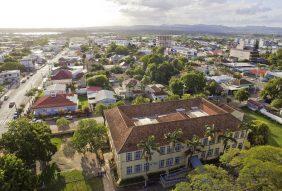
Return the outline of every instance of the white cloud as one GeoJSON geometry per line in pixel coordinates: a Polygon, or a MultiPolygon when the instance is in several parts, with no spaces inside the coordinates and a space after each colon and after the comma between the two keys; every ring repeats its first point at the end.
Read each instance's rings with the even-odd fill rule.
{"type": "Polygon", "coordinates": [[[7,27],[84,27],[114,25],[127,25],[150,24],[160,25],[163,24],[212,24],[235,25],[261,25],[282,26],[281,18],[282,16],[282,4],[281,0],[270,0],[266,1],[262,0],[79,0],[81,1],[73,0],[1,0],[0,23],[0,28],[7,27]]]}
{"type": "Polygon", "coordinates": [[[185,0],[109,0],[122,7],[120,11],[125,17],[129,18],[131,24],[208,24],[238,25],[265,25],[282,26],[281,22],[277,21],[277,17],[281,16],[282,3],[277,0],[270,0],[266,2],[267,4],[261,0],[185,0]],[[267,18],[268,22],[260,18],[267,18]]]}

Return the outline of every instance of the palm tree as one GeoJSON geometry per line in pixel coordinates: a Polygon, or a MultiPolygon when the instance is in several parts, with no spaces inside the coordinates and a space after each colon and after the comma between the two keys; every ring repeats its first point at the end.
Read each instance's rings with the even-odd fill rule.
{"type": "Polygon", "coordinates": [[[159,152],[158,150],[158,146],[155,140],[155,136],[154,135],[150,135],[146,140],[139,141],[141,142],[137,144],[138,149],[139,148],[142,149],[142,156],[145,160],[146,161],[146,165],[145,172],[146,172],[145,179],[145,187],[147,187],[148,174],[149,161],[153,160],[152,159],[153,152],[154,150],[159,152]]]}
{"type": "Polygon", "coordinates": [[[222,153],[224,153],[226,149],[227,145],[229,141],[236,143],[237,143],[237,140],[233,138],[233,134],[228,128],[225,133],[223,135],[219,135],[218,140],[220,140],[218,141],[223,140],[224,147],[222,153]]]}
{"type": "Polygon", "coordinates": [[[193,155],[196,152],[200,152],[204,146],[202,144],[198,136],[194,135],[193,136],[191,140],[187,140],[186,139],[185,144],[188,148],[185,153],[187,153],[187,161],[190,161],[190,159],[193,155]]]}
{"type": "Polygon", "coordinates": [[[240,127],[240,129],[244,130],[245,131],[245,135],[243,141],[244,144],[247,137],[249,132],[251,132],[251,125],[253,125],[249,122],[246,122],[246,121],[242,123],[240,127]]]}
{"type": "MultiPolygon", "coordinates": [[[[216,135],[216,131],[214,125],[215,124],[211,125],[213,126],[205,125],[205,137],[208,137],[208,142],[209,148],[208,146],[208,151],[209,153],[210,147],[210,141],[214,140],[216,135]]],[[[205,157],[205,161],[207,159],[207,155],[208,153],[207,153],[205,157]]]]}
{"type": "Polygon", "coordinates": [[[175,146],[177,143],[181,143],[181,138],[183,134],[182,130],[180,129],[178,129],[174,131],[166,134],[164,136],[165,140],[167,140],[171,145],[173,150],[174,148],[175,150],[175,146]]]}

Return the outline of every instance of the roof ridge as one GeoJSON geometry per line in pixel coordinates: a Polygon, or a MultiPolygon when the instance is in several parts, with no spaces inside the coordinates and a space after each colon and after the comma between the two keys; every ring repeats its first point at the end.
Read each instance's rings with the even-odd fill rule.
{"type": "Polygon", "coordinates": [[[125,125],[127,128],[129,132],[129,133],[124,140],[121,146],[118,151],[119,153],[120,149],[121,151],[123,147],[128,139],[128,138],[131,133],[133,128],[128,127],[126,122],[125,121],[123,116],[119,108],[117,106],[116,108],[121,116],[122,120],[122,121],[125,125]]]}
{"type": "MultiPolygon", "coordinates": [[[[144,103],[136,105],[127,105],[117,106],[120,108],[130,107],[135,106],[133,107],[137,106],[144,105],[150,105],[148,104],[154,105],[158,105],[163,103],[174,102],[180,102],[187,101],[196,100],[200,100],[204,98],[192,98],[194,99],[184,100],[183,99],[177,100],[172,100],[161,102],[152,102],[144,103]]],[[[206,100],[205,98],[204,100],[206,100]]]]}
{"type": "Polygon", "coordinates": [[[229,115],[231,117],[233,117],[237,119],[237,118],[230,114],[231,113],[225,112],[227,113],[222,113],[214,115],[203,116],[199,117],[191,118],[182,119],[175,121],[168,121],[156,123],[147,124],[143,125],[134,126],[131,128],[138,127],[136,128],[140,127],[153,126],[161,124],[169,123],[173,123],[185,121],[196,121],[200,119],[201,118],[211,118],[216,116],[220,116],[229,115]]]}

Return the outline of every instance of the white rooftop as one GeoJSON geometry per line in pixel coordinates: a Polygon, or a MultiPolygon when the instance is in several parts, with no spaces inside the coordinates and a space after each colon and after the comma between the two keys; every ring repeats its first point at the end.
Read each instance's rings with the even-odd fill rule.
{"type": "Polygon", "coordinates": [[[154,119],[146,117],[145,118],[137,119],[137,121],[133,123],[137,126],[144,125],[159,123],[158,122],[156,119],[154,119]]]}
{"type": "Polygon", "coordinates": [[[239,67],[255,67],[255,66],[249,63],[245,62],[237,62],[235,63],[223,63],[223,65],[234,68],[239,67]]]}

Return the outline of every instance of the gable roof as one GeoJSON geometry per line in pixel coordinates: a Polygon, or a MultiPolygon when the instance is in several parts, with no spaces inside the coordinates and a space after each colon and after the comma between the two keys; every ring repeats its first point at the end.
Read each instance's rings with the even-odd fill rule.
{"type": "Polygon", "coordinates": [[[87,89],[87,91],[92,92],[97,92],[101,90],[102,90],[102,88],[98,86],[88,86],[87,89]]]}
{"type": "Polygon", "coordinates": [[[125,106],[121,106],[105,111],[105,117],[108,124],[115,148],[118,154],[120,153],[138,150],[137,145],[140,141],[145,139],[150,135],[154,135],[159,146],[169,144],[164,139],[164,134],[180,129],[183,131],[183,139],[191,139],[194,134],[202,138],[204,137],[205,129],[205,125],[215,125],[216,129],[220,131],[224,131],[229,128],[232,131],[237,131],[241,122],[228,112],[218,107],[205,99],[197,98],[189,101],[185,100],[172,101],[157,103],[152,103],[137,105],[125,106]],[[182,111],[196,107],[200,108],[209,116],[193,117],[189,117],[182,111]],[[153,123],[141,125],[136,125],[135,123],[138,118],[155,116],[157,120],[157,123],[153,123]],[[175,111],[181,108],[181,111],[175,111]]]}
{"type": "Polygon", "coordinates": [[[56,71],[54,75],[51,76],[51,80],[59,80],[68,79],[72,79],[72,75],[71,71],[70,71],[66,69],[61,69],[57,71],[56,71]]]}
{"type": "Polygon", "coordinates": [[[96,95],[95,102],[98,102],[105,99],[112,99],[116,100],[115,96],[114,98],[114,93],[113,91],[105,90],[100,90],[96,95]]]}
{"type": "Polygon", "coordinates": [[[45,108],[59,107],[70,106],[76,106],[77,104],[68,99],[68,98],[66,97],[71,95],[63,94],[56,94],[56,96],[44,96],[38,99],[34,104],[32,108],[34,109],[45,108]]]}

